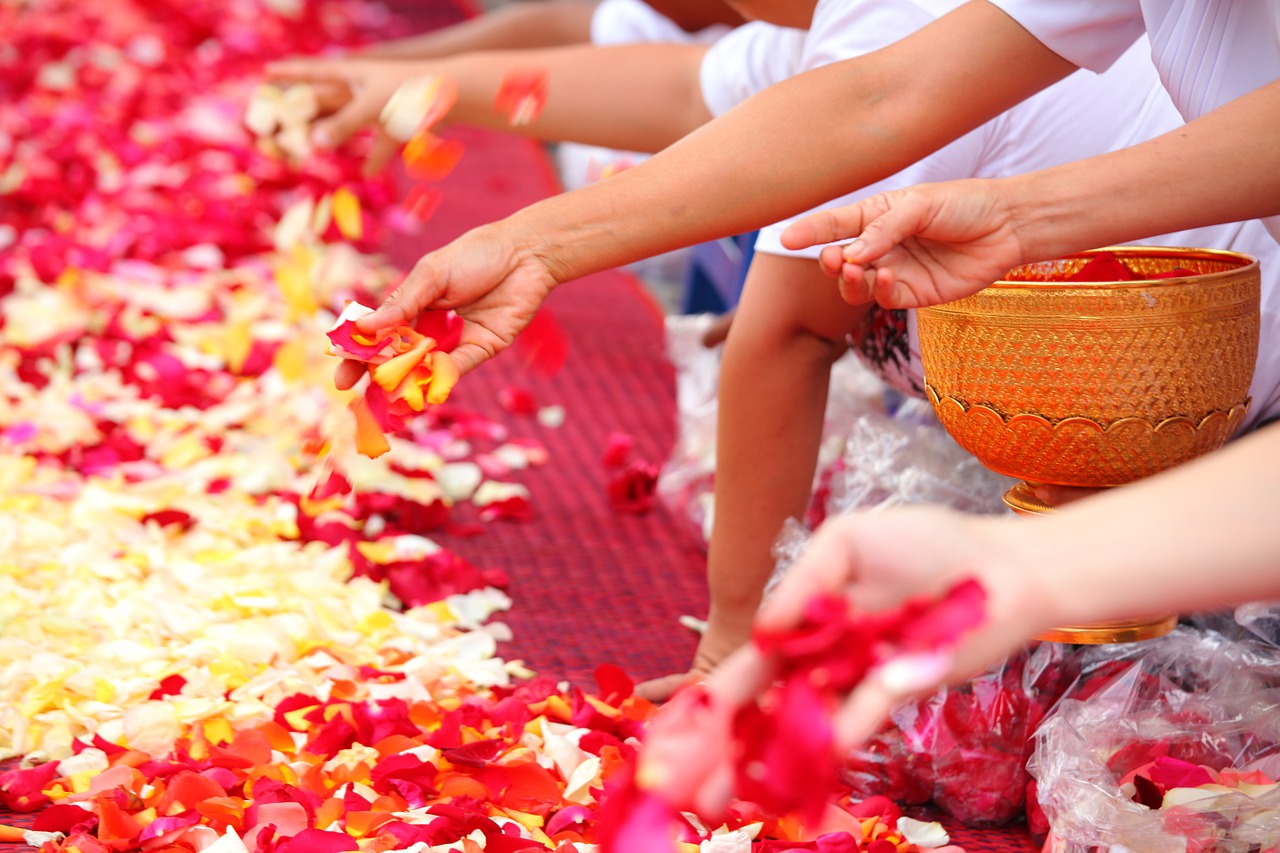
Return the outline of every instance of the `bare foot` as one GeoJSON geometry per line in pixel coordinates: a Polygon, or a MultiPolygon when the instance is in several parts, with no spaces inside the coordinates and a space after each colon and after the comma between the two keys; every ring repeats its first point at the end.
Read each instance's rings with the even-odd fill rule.
{"type": "Polygon", "coordinates": [[[648,680],[637,685],[634,691],[638,696],[652,702],[663,702],[670,698],[678,689],[689,683],[704,680],[720,662],[747,640],[747,634],[723,635],[710,627],[703,635],[695,652],[694,660],[688,672],[669,675],[648,680]]]}

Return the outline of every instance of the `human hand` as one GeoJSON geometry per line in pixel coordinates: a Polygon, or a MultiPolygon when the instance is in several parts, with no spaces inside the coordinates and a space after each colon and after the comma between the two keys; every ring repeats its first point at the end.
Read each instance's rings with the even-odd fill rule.
{"type": "Polygon", "coordinates": [[[421,64],[404,61],[344,58],[340,59],[295,59],[269,63],[265,75],[274,83],[308,83],[316,92],[322,118],[314,123],[311,133],[312,144],[323,149],[337,148],[357,132],[367,127],[375,128],[375,141],[366,164],[366,171],[372,173],[384,168],[400,144],[388,134],[381,124],[382,110],[403,83],[427,73],[421,64]]]}
{"type": "MultiPolygon", "coordinates": [[[[466,373],[507,347],[531,321],[551,289],[558,283],[550,270],[521,240],[513,227],[499,223],[472,230],[446,246],[421,258],[405,279],[373,313],[360,318],[356,324],[359,331],[370,334],[399,325],[412,325],[420,313],[429,310],[454,310],[464,322],[461,341],[450,354],[461,373],[466,373]]],[[[338,367],[334,382],[340,390],[352,387],[365,373],[365,364],[346,360],[338,367]]]]}
{"type": "Polygon", "coordinates": [[[654,678],[637,684],[635,688],[636,695],[651,702],[658,703],[667,701],[681,688],[704,681],[721,662],[750,639],[751,620],[749,615],[743,618],[718,618],[714,605],[699,641],[689,671],[654,678]]]}
{"type": "Polygon", "coordinates": [[[853,243],[825,247],[819,261],[826,274],[837,277],[842,297],[853,305],[874,300],[886,308],[913,308],[939,304],[970,295],[996,280],[1025,259],[1012,206],[996,180],[971,179],[924,185],[878,194],[852,205],[822,211],[797,220],[781,235],[784,246],[794,249],[855,237],[853,243]]]}
{"type": "MultiPolygon", "coordinates": [[[[888,662],[872,672],[844,701],[833,722],[836,747],[844,750],[871,735],[896,705],[979,671],[1017,648],[1054,620],[1045,596],[1018,549],[1025,525],[1006,519],[980,518],[937,507],[908,507],[886,512],[840,516],[825,523],[761,609],[755,626],[768,631],[786,631],[800,624],[808,602],[829,592],[845,595],[862,611],[879,611],[900,606],[910,598],[941,595],[965,579],[975,579],[986,591],[985,622],[965,635],[952,654],[928,655],[929,661],[888,662]]],[[[713,814],[727,796],[722,769],[730,756],[706,754],[713,748],[733,749],[725,732],[704,731],[702,753],[682,759],[679,751],[663,744],[667,725],[646,737],[646,751],[675,765],[657,776],[665,784],[669,778],[671,802],[700,802],[713,814]]],[[[729,725],[735,710],[755,700],[778,676],[777,666],[751,642],[722,662],[700,688],[706,694],[697,718],[699,726],[729,725]]]]}

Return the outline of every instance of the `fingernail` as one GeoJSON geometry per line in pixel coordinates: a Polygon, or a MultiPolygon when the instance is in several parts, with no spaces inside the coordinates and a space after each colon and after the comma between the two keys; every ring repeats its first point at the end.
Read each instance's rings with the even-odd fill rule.
{"type": "Polygon", "coordinates": [[[311,140],[314,145],[321,148],[333,148],[332,134],[325,127],[316,127],[311,134],[311,140]]]}
{"type": "Polygon", "coordinates": [[[856,261],[865,249],[865,244],[861,239],[857,239],[845,245],[843,253],[843,258],[847,261],[856,261]]]}
{"type": "Polygon", "coordinates": [[[889,659],[876,670],[876,674],[883,686],[890,692],[896,695],[907,695],[937,685],[949,672],[953,658],[949,653],[941,652],[922,653],[901,655],[889,659]]]}

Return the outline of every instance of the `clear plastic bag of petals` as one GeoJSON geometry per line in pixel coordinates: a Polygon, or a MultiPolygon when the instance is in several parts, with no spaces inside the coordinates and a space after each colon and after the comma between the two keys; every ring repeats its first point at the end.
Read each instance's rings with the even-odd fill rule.
{"type": "MultiPolygon", "coordinates": [[[[702,340],[715,318],[705,315],[670,316],[666,322],[667,355],[675,368],[678,418],[676,444],[658,479],[657,494],[671,510],[688,518],[708,540],[714,512],[713,494],[718,408],[718,386],[722,346],[706,347],[702,340]]],[[[843,453],[851,425],[863,414],[885,412],[886,390],[882,382],[851,353],[842,358],[832,367],[818,470],[827,472],[843,453]]]]}
{"type": "Polygon", "coordinates": [[[1016,481],[986,469],[970,454],[954,442],[937,421],[928,403],[918,399],[889,395],[893,404],[882,411],[863,410],[847,420],[838,436],[841,456],[820,469],[814,502],[803,522],[789,521],[774,544],[776,568],[765,593],[770,592],[807,544],[810,534],[826,517],[856,510],[871,511],[908,504],[930,504],[950,507],[964,512],[985,514],[1008,513],[1000,497],[1016,481]]]}
{"type": "Polygon", "coordinates": [[[1057,853],[1090,853],[1121,850],[1142,853],[1236,853],[1276,850],[1280,845],[1280,695],[1280,655],[1274,647],[1183,626],[1164,638],[1140,643],[1091,649],[1076,685],[1039,727],[1028,769],[1036,779],[1039,803],[1051,830],[1048,848],[1057,853]]]}
{"type": "Polygon", "coordinates": [[[866,413],[857,418],[849,428],[841,470],[833,477],[827,504],[828,515],[853,510],[911,504],[935,504],[973,513],[1006,512],[1000,497],[1014,482],[983,467],[972,455],[957,445],[935,419],[927,402],[907,397],[891,414],[866,413]]]}
{"type": "Polygon", "coordinates": [[[706,539],[709,535],[712,518],[712,493],[715,459],[716,420],[718,411],[717,394],[721,347],[706,347],[703,338],[714,319],[714,314],[671,316],[667,318],[665,332],[667,354],[676,371],[677,437],[673,449],[659,476],[655,491],[666,506],[678,515],[687,517],[706,539]]]}
{"type": "Polygon", "coordinates": [[[1013,655],[964,684],[943,688],[932,696],[901,705],[873,736],[845,756],[841,779],[857,797],[881,795],[910,806],[929,803],[968,826],[995,826],[1022,819],[1030,777],[1025,769],[1033,732],[1073,680],[1077,657],[1068,646],[1041,642],[1013,655]]]}

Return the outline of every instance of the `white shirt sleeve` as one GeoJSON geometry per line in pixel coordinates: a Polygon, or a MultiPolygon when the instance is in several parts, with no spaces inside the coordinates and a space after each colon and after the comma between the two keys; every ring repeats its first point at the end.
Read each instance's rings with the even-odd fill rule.
{"type": "Polygon", "coordinates": [[[687,32],[674,22],[640,0],[601,0],[593,13],[590,36],[593,44],[602,45],[645,43],[712,43],[729,31],[730,27],[723,25],[714,25],[693,33],[687,32]]]}
{"type": "Polygon", "coordinates": [[[1145,30],[1140,0],[989,0],[1031,33],[1036,38],[1056,53],[1079,67],[1101,72],[1110,66],[1145,30]]]}
{"type": "Polygon", "coordinates": [[[792,76],[800,70],[806,35],[804,30],[780,27],[758,22],[751,22],[734,29],[709,48],[700,66],[700,83],[704,102],[713,117],[721,115],[758,92],[792,76]]]}

